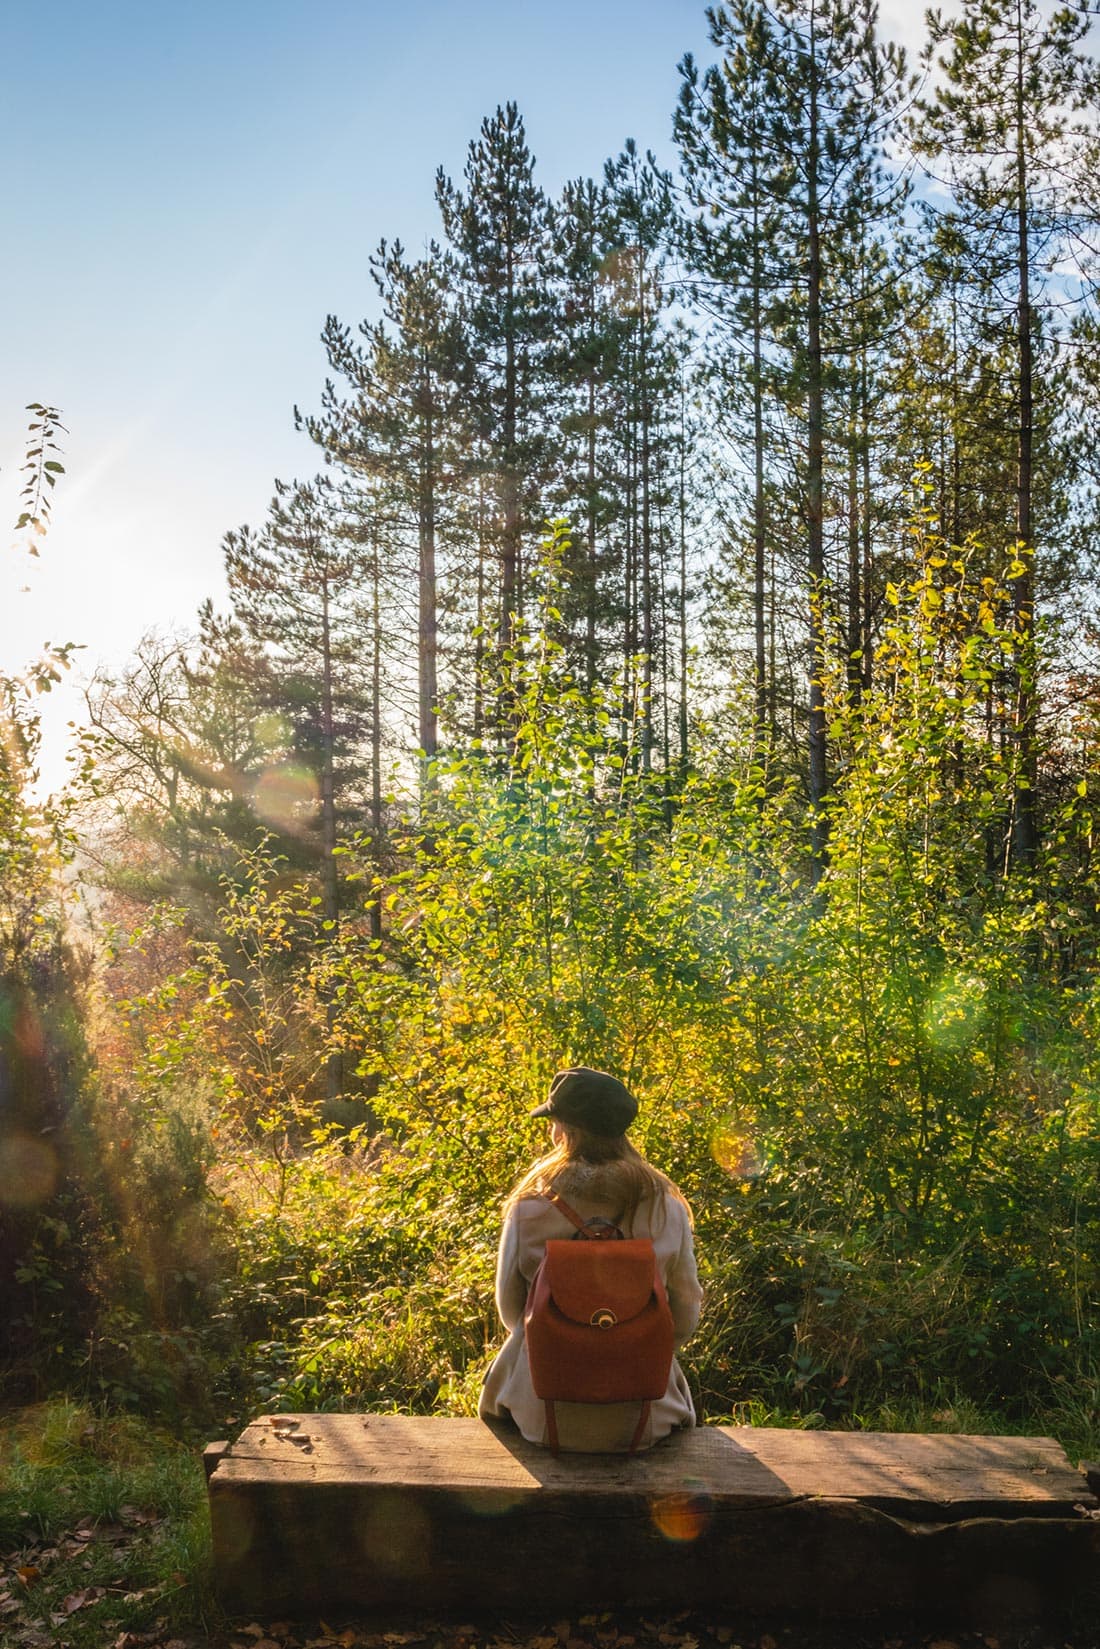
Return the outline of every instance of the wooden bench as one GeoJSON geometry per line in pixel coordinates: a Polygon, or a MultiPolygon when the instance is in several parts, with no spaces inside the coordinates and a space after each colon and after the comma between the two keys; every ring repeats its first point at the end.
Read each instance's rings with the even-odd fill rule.
{"type": "Polygon", "coordinates": [[[1053,1439],[887,1434],[711,1427],[678,1434],[640,1457],[549,1455],[509,1429],[469,1419],[300,1414],[258,1419],[233,1445],[211,1444],[207,1460],[216,1588],[226,1610],[271,1616],[309,1612],[521,1613],[661,1606],[834,1616],[938,1612],[963,1624],[1032,1618],[1100,1605],[1100,1512],[1090,1486],[1053,1439]]]}

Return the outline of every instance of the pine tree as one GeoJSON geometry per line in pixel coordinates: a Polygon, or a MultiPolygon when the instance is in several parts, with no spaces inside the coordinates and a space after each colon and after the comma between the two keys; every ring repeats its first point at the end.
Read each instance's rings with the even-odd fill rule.
{"type": "Polygon", "coordinates": [[[659,498],[663,416],[672,414],[679,382],[662,331],[663,313],[670,299],[663,276],[671,214],[670,183],[650,154],[641,157],[633,140],[627,140],[621,154],[605,165],[605,182],[610,197],[615,245],[609,268],[615,287],[614,299],[626,324],[617,367],[622,399],[626,497],[624,528],[624,742],[628,737],[628,722],[638,721],[637,754],[643,771],[650,770],[655,739],[655,665],[664,646],[659,626],[662,601],[658,515],[664,500],[659,498]],[[640,664],[640,680],[631,682],[635,656],[640,664]]]}
{"type": "Polygon", "coordinates": [[[495,630],[498,662],[513,643],[524,605],[525,545],[540,530],[547,436],[541,415],[548,390],[546,354],[552,303],[545,276],[551,265],[548,204],[533,178],[534,164],[516,104],[509,103],[483,122],[479,138],[470,144],[461,190],[440,170],[435,188],[446,234],[455,253],[467,311],[467,327],[473,366],[469,407],[476,421],[477,461],[494,486],[494,520],[485,522],[497,551],[499,570],[495,630]]]}
{"type": "MultiPolygon", "coordinates": [[[[372,556],[378,559],[384,537],[395,556],[406,533],[412,535],[417,587],[415,649],[417,686],[417,741],[422,760],[422,790],[427,787],[438,746],[438,710],[440,698],[439,530],[454,513],[455,491],[470,465],[468,428],[463,412],[463,391],[468,382],[462,318],[454,303],[454,261],[432,243],[424,259],[409,264],[400,245],[382,242],[370,265],[383,307],[382,321],[361,323],[358,337],[331,315],[322,335],[331,367],[352,393],[327,382],[320,416],[300,420],[330,459],[364,486],[372,556]]],[[[384,581],[379,575],[377,595],[380,601],[384,581]]]]}
{"type": "Polygon", "coordinates": [[[1097,154],[1094,118],[1081,118],[1100,88],[1095,65],[1079,51],[1090,21],[1087,7],[1060,7],[1047,18],[1033,0],[963,0],[962,16],[951,20],[931,12],[929,62],[939,72],[933,96],[919,105],[914,137],[920,150],[945,171],[954,195],[954,210],[985,305],[1011,333],[1016,460],[1015,526],[1018,570],[1012,581],[1015,642],[1013,735],[1019,775],[1012,826],[1013,859],[1024,865],[1032,863],[1038,849],[1036,736],[1037,692],[1034,662],[1036,349],[1055,323],[1055,309],[1080,297],[1080,271],[1070,270],[1084,227],[1094,221],[1091,200],[1097,154]]]}
{"type": "Polygon", "coordinates": [[[774,360],[767,356],[771,296],[782,278],[776,265],[784,193],[774,151],[767,68],[773,27],[767,9],[753,0],[735,0],[731,6],[708,12],[711,42],[725,52],[721,65],[709,68],[702,77],[690,54],[681,63],[682,86],[673,128],[681,153],[687,208],[677,223],[679,243],[690,274],[688,289],[697,308],[734,341],[721,340],[721,358],[712,371],[715,391],[729,408],[743,384],[750,396],[753,659],[754,747],[757,763],[767,768],[774,731],[774,686],[769,677],[767,610],[768,511],[766,483],[765,402],[774,389],[774,360]]]}
{"type": "Polygon", "coordinates": [[[559,290],[550,367],[561,387],[561,463],[552,514],[573,522],[560,595],[563,617],[563,644],[570,653],[581,636],[580,675],[590,690],[608,674],[607,646],[609,619],[606,585],[613,568],[611,529],[617,512],[614,486],[616,405],[615,377],[628,326],[614,300],[615,225],[608,190],[590,178],[568,182],[552,216],[559,290]]]}
{"type": "Polygon", "coordinates": [[[325,919],[334,933],[340,918],[340,889],[336,852],[339,814],[360,811],[361,749],[365,718],[354,604],[362,574],[362,549],[340,523],[332,486],[323,478],[308,484],[279,483],[265,523],[258,532],[244,528],[226,534],[224,549],[226,574],[234,617],[265,654],[277,695],[269,710],[285,718],[287,763],[273,775],[267,796],[262,781],[257,790],[257,809],[306,843],[316,840],[315,803],[320,837],[318,850],[325,919]],[[317,794],[299,790],[295,766],[314,778],[317,794]]]}
{"type": "MultiPolygon", "coordinates": [[[[904,57],[878,41],[874,0],[776,0],[772,3],[708,10],[713,41],[726,52],[722,66],[701,79],[687,60],[678,126],[691,198],[700,212],[687,238],[706,278],[733,289],[725,305],[748,331],[754,384],[763,376],[762,319],[785,375],[784,400],[799,432],[801,509],[804,522],[809,656],[808,775],[814,873],[824,866],[827,832],[824,802],[828,786],[823,678],[827,667],[826,617],[832,593],[826,562],[827,440],[844,451],[851,423],[838,393],[852,346],[852,318],[841,305],[841,275],[870,202],[867,179],[877,177],[885,139],[904,81],[904,57]],[[765,229],[778,282],[765,309],[759,242],[765,229]]],[[[754,585],[759,592],[763,484],[757,455],[754,491],[754,585]]],[[[759,682],[762,628],[757,594],[754,626],[756,670],[759,682]]],[[[761,401],[754,395],[754,448],[762,452],[761,401]]],[[[888,182],[873,191],[878,211],[892,199],[888,182]]],[[[764,719],[758,684],[757,725],[764,719]]]]}

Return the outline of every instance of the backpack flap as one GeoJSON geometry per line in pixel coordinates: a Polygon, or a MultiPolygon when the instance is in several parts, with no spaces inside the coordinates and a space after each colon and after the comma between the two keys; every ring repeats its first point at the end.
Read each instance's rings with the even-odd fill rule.
{"type": "Polygon", "coordinates": [[[614,1242],[550,1240],[529,1292],[525,1316],[525,1336],[534,1394],[545,1400],[589,1403],[648,1402],[665,1394],[673,1356],[674,1328],[650,1239],[626,1239],[614,1242]]]}
{"type": "Polygon", "coordinates": [[[604,1329],[637,1317],[649,1303],[654,1292],[655,1260],[652,1245],[648,1240],[640,1239],[612,1243],[595,1241],[579,1243],[568,1240],[550,1240],[546,1247],[546,1272],[550,1295],[556,1308],[574,1322],[604,1329]]]}

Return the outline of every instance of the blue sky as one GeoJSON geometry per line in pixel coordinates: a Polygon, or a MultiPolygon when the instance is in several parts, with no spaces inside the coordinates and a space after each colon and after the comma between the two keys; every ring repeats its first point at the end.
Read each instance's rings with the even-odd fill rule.
{"type": "MultiPolygon", "coordinates": [[[[293,432],[292,406],[316,406],[325,370],[318,334],[329,311],[351,322],[374,310],[366,260],[382,235],[416,248],[438,231],[432,184],[439,164],[456,177],[483,117],[509,98],[519,102],[542,186],[554,193],[568,177],[596,174],[629,135],[673,163],[669,132],[683,53],[710,61],[703,5],[694,0],[466,0],[461,4],[336,0],[145,0],[142,4],[61,2],[48,7],[8,7],[0,32],[6,81],[0,120],[8,246],[0,271],[0,522],[14,522],[25,403],[40,398],[62,407],[69,433],[51,533],[38,563],[7,553],[0,604],[0,668],[16,669],[47,640],[81,642],[80,674],[99,661],[120,664],[146,629],[189,625],[201,598],[222,594],[220,540],[227,528],[262,517],[274,478],[313,472],[310,444],[293,432]]],[[[60,727],[81,709],[75,681],[48,712],[47,779],[60,777],[60,727]]],[[[894,0],[883,16],[905,18],[912,34],[920,10],[894,0]]]]}

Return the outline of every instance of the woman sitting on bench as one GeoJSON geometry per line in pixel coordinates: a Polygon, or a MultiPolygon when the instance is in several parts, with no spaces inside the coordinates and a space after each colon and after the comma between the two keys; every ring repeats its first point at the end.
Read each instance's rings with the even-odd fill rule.
{"type": "MultiPolygon", "coordinates": [[[[481,1418],[509,1417],[529,1441],[574,1452],[624,1452],[650,1446],[676,1429],[696,1423],[690,1390],[675,1357],[651,1400],[580,1402],[542,1400],[532,1380],[525,1324],[529,1293],[547,1253],[547,1242],[575,1238],[648,1239],[656,1264],[655,1296],[665,1295],[671,1316],[668,1353],[687,1339],[698,1324],[702,1297],[694,1256],[690,1210],[678,1187],[645,1160],[625,1136],[638,1111],[637,1100],[617,1078],[604,1072],[578,1067],[557,1072],[546,1101],[530,1114],[550,1118],[552,1150],[529,1169],[506,1200],[496,1275],[496,1304],[509,1337],[486,1374],[479,1406],[481,1418]]],[[[648,1253],[648,1243],[631,1241],[630,1247],[648,1253]]],[[[589,1335],[598,1358],[601,1336],[589,1335]]]]}

